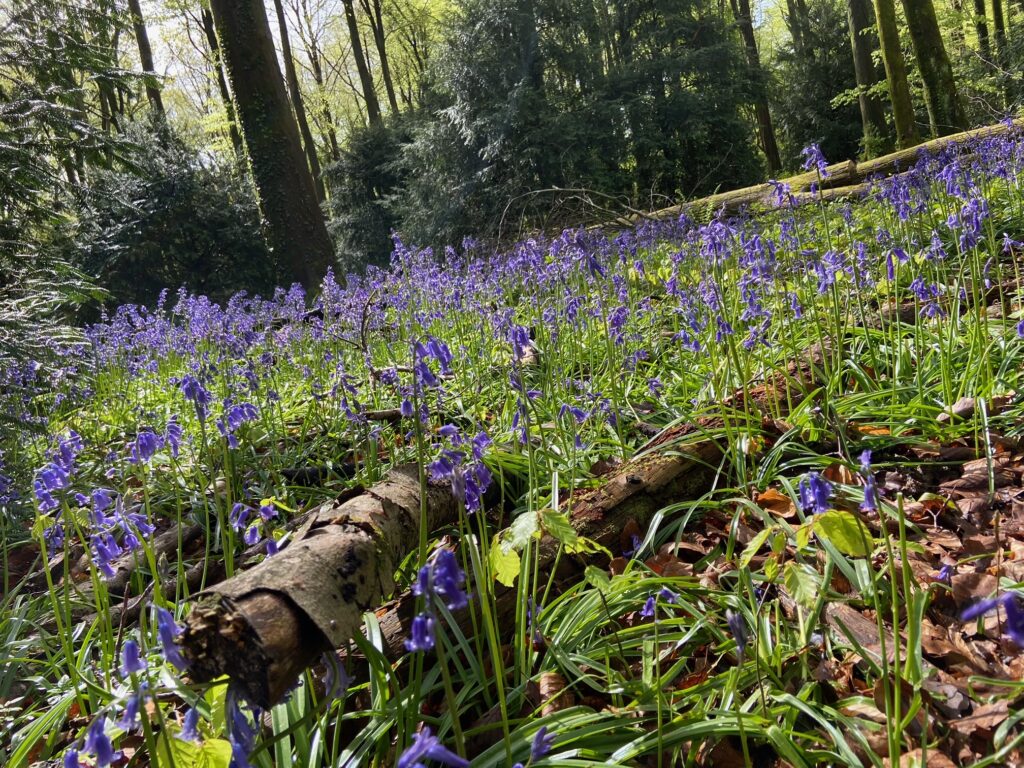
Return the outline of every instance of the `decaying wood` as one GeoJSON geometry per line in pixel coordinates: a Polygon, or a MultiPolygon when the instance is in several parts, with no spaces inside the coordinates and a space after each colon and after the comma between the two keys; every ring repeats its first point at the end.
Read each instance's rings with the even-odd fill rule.
{"type": "MultiPolygon", "coordinates": [[[[280,699],[304,669],[310,666],[323,651],[343,645],[360,631],[363,613],[378,606],[383,596],[394,591],[393,573],[419,540],[421,494],[417,468],[409,466],[393,469],[382,482],[338,506],[330,502],[318,509],[288,547],[249,570],[205,591],[189,616],[181,640],[192,678],[202,682],[227,674],[247,699],[265,708],[280,699]]],[[[449,486],[428,486],[425,502],[428,529],[433,530],[457,518],[458,506],[449,486]]]]}

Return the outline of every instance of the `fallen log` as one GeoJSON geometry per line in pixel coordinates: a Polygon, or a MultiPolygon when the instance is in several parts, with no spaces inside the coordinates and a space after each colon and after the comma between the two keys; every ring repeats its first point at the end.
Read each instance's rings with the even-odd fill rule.
{"type": "MultiPolygon", "coordinates": [[[[816,171],[803,173],[781,180],[787,184],[798,202],[818,198],[810,193],[811,185],[818,185],[825,200],[862,194],[869,188],[863,182],[874,176],[891,176],[901,171],[905,171],[924,155],[974,140],[1006,134],[1024,128],[1024,118],[1016,119],[934,139],[915,146],[859,163],[849,160],[827,166],[825,175],[820,178],[816,171]]],[[[717,193],[713,195],[667,207],[645,215],[644,219],[662,220],[675,218],[684,213],[725,210],[733,212],[748,206],[767,204],[775,193],[775,187],[770,183],[762,183],[753,186],[717,193]]],[[[635,216],[625,216],[613,223],[618,225],[635,226],[643,219],[635,216]]]]}
{"type": "MultiPolygon", "coordinates": [[[[697,499],[712,487],[723,456],[722,446],[713,438],[703,437],[694,442],[692,437],[714,426],[709,423],[701,427],[685,424],[662,432],[652,444],[650,452],[638,456],[617,469],[601,487],[579,491],[572,495],[569,520],[578,535],[594,541],[612,551],[618,551],[621,534],[631,520],[644,529],[658,511],[674,502],[697,499]],[[681,442],[687,443],[685,447],[670,451],[681,442]]],[[[394,662],[403,655],[417,603],[411,592],[407,590],[375,611],[384,643],[382,651],[394,662]]],[[[514,615],[518,601],[518,590],[495,585],[495,612],[500,626],[514,615]]],[[[541,539],[538,554],[540,570],[544,571],[552,566],[559,548],[558,542],[549,535],[541,539]]],[[[559,577],[563,580],[582,573],[585,565],[600,561],[592,557],[586,563],[569,558],[560,560],[559,577]]],[[[454,617],[468,632],[470,624],[468,608],[454,613],[454,617]]]]}
{"type": "MultiPolygon", "coordinates": [[[[360,631],[363,613],[376,607],[394,588],[393,576],[402,560],[419,542],[421,493],[417,467],[394,468],[383,481],[339,506],[327,503],[316,511],[288,548],[247,571],[203,592],[187,619],[180,640],[193,679],[202,682],[227,674],[244,697],[265,708],[280,700],[301,673],[325,651],[343,645],[360,631]]],[[[432,531],[457,519],[458,505],[449,486],[427,485],[427,528],[432,531]]]]}

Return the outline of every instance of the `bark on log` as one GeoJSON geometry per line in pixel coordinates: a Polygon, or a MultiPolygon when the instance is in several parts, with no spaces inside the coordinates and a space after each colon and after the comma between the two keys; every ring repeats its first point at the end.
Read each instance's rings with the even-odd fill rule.
{"type": "MultiPolygon", "coordinates": [[[[325,503],[289,547],[255,567],[204,592],[188,618],[181,642],[193,678],[204,682],[227,673],[247,699],[265,708],[279,700],[303,670],[311,665],[322,652],[343,645],[360,631],[363,612],[374,609],[394,588],[393,575],[403,558],[416,547],[419,539],[421,494],[416,467],[394,468],[383,481],[340,506],[325,503]]],[[[426,502],[428,529],[433,530],[457,517],[458,505],[449,487],[428,486],[426,502]]]]}
{"type": "MultiPolygon", "coordinates": [[[[827,166],[827,177],[821,179],[819,186],[826,196],[836,195],[826,191],[843,189],[842,197],[867,188],[854,189],[873,176],[889,176],[909,168],[925,153],[935,153],[947,147],[978,139],[1001,135],[1024,128],[1024,117],[938,138],[915,146],[859,163],[849,160],[827,166]]],[[[775,191],[773,185],[764,183],[748,187],[724,192],[662,209],[647,215],[648,219],[670,219],[686,213],[717,210],[724,207],[726,211],[736,211],[746,206],[767,205],[775,191]]],[[[797,200],[810,194],[811,185],[820,181],[816,172],[798,174],[785,180],[797,200]]],[[[614,223],[621,225],[637,225],[641,220],[637,216],[626,216],[614,223]]]]}

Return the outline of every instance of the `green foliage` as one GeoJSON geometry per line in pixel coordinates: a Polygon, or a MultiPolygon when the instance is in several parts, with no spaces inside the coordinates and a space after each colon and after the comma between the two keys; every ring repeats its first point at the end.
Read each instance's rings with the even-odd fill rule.
{"type": "Polygon", "coordinates": [[[331,219],[329,229],[338,246],[339,260],[343,269],[352,270],[370,264],[386,265],[392,249],[391,233],[396,227],[404,203],[398,194],[403,178],[401,163],[402,146],[409,139],[404,120],[395,119],[384,125],[360,128],[351,132],[340,160],[325,168],[325,177],[330,190],[331,219]]]}
{"type": "Polygon", "coordinates": [[[436,58],[431,83],[436,119],[419,121],[405,152],[408,177],[401,218],[403,233],[420,242],[454,242],[471,232],[478,235],[506,234],[516,224],[547,226],[596,214],[593,207],[579,209],[580,190],[594,190],[617,201],[651,207],[670,197],[751,182],[758,174],[748,126],[740,111],[750,94],[749,76],[735,41],[713,7],[702,0],[660,0],[642,8],[628,4],[601,11],[589,3],[546,0],[524,3],[466,0],[452,24],[444,54],[436,58]]]}
{"type": "Polygon", "coordinates": [[[779,52],[775,75],[778,85],[769,90],[783,162],[789,168],[799,168],[801,150],[812,143],[818,143],[826,157],[833,161],[856,158],[860,152],[862,136],[861,117],[856,99],[843,98],[844,92],[856,89],[856,83],[844,4],[835,0],[820,0],[808,6],[808,17],[801,46],[790,42],[779,52]]]}
{"type": "Polygon", "coordinates": [[[206,159],[162,128],[149,133],[137,128],[130,134],[145,148],[130,170],[97,170],[93,184],[79,198],[76,220],[65,231],[60,246],[68,260],[92,275],[120,302],[153,303],[162,289],[184,285],[222,302],[239,290],[269,293],[283,277],[259,233],[259,215],[250,185],[235,164],[206,159]]]}

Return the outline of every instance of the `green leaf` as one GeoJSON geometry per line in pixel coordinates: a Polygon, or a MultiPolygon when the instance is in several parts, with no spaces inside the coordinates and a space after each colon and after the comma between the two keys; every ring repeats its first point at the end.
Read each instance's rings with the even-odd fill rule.
{"type": "Polygon", "coordinates": [[[516,517],[511,523],[503,540],[504,544],[516,550],[521,551],[529,541],[539,530],[539,522],[538,515],[533,512],[527,512],[516,517]]]}
{"type": "Polygon", "coordinates": [[[773,532],[773,528],[763,528],[749,543],[740,556],[740,566],[745,568],[749,566],[751,561],[773,532]]]}
{"type": "Polygon", "coordinates": [[[226,698],[228,678],[226,675],[218,678],[210,688],[205,692],[203,697],[209,707],[211,727],[214,733],[226,733],[226,698]]]}
{"type": "Polygon", "coordinates": [[[578,540],[578,535],[565,514],[551,509],[545,509],[540,513],[543,530],[571,551],[576,547],[578,540]]]}
{"type": "Polygon", "coordinates": [[[812,523],[808,522],[800,526],[796,529],[796,543],[798,549],[806,549],[809,545],[812,532],[812,523]]]}
{"type": "Polygon", "coordinates": [[[520,571],[521,558],[517,550],[508,541],[502,541],[500,534],[496,534],[493,538],[489,554],[489,564],[495,579],[505,586],[512,587],[520,571]]]}
{"type": "Polygon", "coordinates": [[[817,599],[821,584],[819,575],[811,567],[790,561],[786,563],[783,572],[783,583],[792,598],[802,607],[809,610],[814,604],[817,599]]]}
{"type": "Polygon", "coordinates": [[[588,583],[589,583],[600,591],[608,590],[611,585],[611,581],[607,572],[589,564],[585,569],[585,577],[588,583]]]}
{"type": "Polygon", "coordinates": [[[163,731],[158,738],[154,763],[159,768],[201,768],[228,768],[231,760],[231,747],[228,741],[221,739],[209,739],[199,743],[185,741],[163,731]]]}
{"type": "Polygon", "coordinates": [[[870,554],[873,540],[870,532],[864,523],[856,516],[850,512],[835,510],[831,510],[815,516],[812,522],[814,529],[814,533],[834,546],[842,553],[851,556],[866,556],[870,554]]]}

